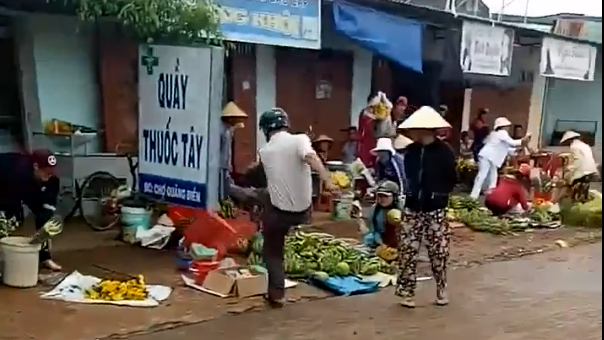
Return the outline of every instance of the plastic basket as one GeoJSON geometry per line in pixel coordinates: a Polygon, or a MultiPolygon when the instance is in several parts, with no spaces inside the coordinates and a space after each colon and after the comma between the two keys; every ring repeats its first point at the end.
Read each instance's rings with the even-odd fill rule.
{"type": "Polygon", "coordinates": [[[180,206],[168,206],[167,216],[171,219],[175,226],[181,226],[185,227],[189,225],[197,214],[197,210],[193,208],[186,207],[180,206]]]}
{"type": "Polygon", "coordinates": [[[209,272],[218,268],[221,262],[207,261],[193,261],[190,271],[191,271],[194,277],[196,284],[202,285],[209,272]]]}

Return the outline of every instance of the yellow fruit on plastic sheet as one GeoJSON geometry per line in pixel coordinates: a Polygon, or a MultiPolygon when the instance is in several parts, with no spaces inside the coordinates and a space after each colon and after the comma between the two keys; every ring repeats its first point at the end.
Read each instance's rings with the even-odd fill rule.
{"type": "Polygon", "coordinates": [[[102,279],[98,284],[85,291],[85,296],[87,299],[109,301],[146,300],[148,296],[144,278],[141,274],[138,277],[125,280],[102,279]]]}

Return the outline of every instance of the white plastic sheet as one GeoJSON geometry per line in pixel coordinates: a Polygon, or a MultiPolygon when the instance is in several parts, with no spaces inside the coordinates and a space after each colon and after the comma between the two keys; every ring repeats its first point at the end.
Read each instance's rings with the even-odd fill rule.
{"type": "Polygon", "coordinates": [[[101,279],[96,277],[82,274],[76,271],[74,271],[55,287],[51,291],[41,294],[41,298],[46,299],[60,300],[68,302],[94,304],[106,304],[135,307],[156,307],[163,301],[167,300],[172,292],[172,288],[166,286],[156,285],[147,285],[148,297],[146,300],[138,301],[124,300],[126,301],[114,301],[94,300],[86,298],[84,292],[99,283],[101,279]]]}

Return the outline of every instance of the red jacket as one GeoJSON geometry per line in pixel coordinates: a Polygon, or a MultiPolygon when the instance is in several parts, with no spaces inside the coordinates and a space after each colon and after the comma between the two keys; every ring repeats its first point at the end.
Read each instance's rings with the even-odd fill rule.
{"type": "Polygon", "coordinates": [[[364,110],[360,114],[358,122],[358,136],[357,151],[357,155],[363,162],[367,167],[372,167],[376,158],[371,154],[371,150],[376,146],[376,139],[374,135],[374,122],[372,118],[364,114],[364,110]]]}
{"type": "Polygon", "coordinates": [[[491,207],[496,207],[501,210],[508,210],[519,204],[520,204],[525,211],[529,209],[527,198],[527,194],[523,186],[518,180],[504,177],[499,180],[498,186],[488,194],[485,199],[485,205],[491,207]]]}

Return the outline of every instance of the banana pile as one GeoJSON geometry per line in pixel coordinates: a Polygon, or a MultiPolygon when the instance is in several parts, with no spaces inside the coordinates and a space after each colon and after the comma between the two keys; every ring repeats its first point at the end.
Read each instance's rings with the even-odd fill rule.
{"type": "Polygon", "coordinates": [[[143,276],[139,275],[138,277],[125,280],[105,279],[101,280],[98,284],[85,291],[85,297],[92,300],[115,301],[147,300],[148,294],[143,276]]]}
{"type": "Polygon", "coordinates": [[[477,209],[481,208],[481,204],[479,200],[471,197],[469,196],[451,196],[448,204],[450,209],[466,209],[468,210],[477,209]]]}
{"type": "Polygon", "coordinates": [[[382,244],[376,248],[376,255],[380,258],[388,262],[395,261],[398,257],[398,253],[397,249],[389,247],[386,245],[382,244]]]}
{"type": "Polygon", "coordinates": [[[460,157],[457,161],[457,165],[456,167],[458,172],[461,173],[473,173],[478,171],[478,168],[476,163],[471,160],[465,159],[460,157]]]}
{"type": "Polygon", "coordinates": [[[380,101],[380,103],[379,103],[372,108],[373,113],[376,119],[381,120],[383,120],[387,118],[390,113],[390,110],[389,110],[387,105],[380,101]]]}
{"type": "Polygon", "coordinates": [[[342,171],[335,171],[331,172],[331,178],[332,184],[336,186],[341,189],[349,189],[352,184],[352,182],[350,176],[346,173],[342,171]]]}

